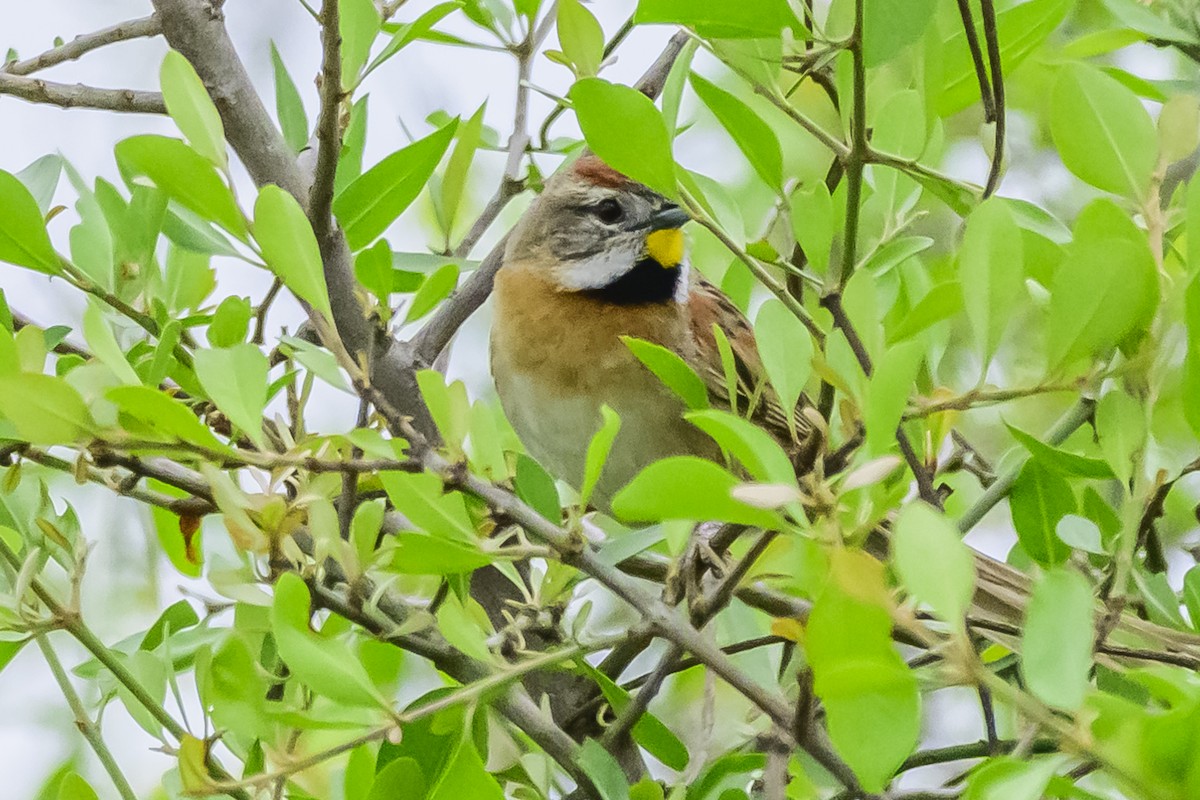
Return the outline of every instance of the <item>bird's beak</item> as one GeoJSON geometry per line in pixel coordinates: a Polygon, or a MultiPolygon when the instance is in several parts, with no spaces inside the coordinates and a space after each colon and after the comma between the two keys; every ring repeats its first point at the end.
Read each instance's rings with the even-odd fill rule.
{"type": "Polygon", "coordinates": [[[651,217],[646,243],[646,254],[665,269],[677,268],[683,260],[684,252],[684,239],[680,227],[691,219],[681,207],[668,203],[651,217]]]}
{"type": "Polygon", "coordinates": [[[667,203],[652,215],[650,222],[649,230],[654,231],[678,229],[691,220],[688,214],[680,207],[672,203],[667,203]]]}

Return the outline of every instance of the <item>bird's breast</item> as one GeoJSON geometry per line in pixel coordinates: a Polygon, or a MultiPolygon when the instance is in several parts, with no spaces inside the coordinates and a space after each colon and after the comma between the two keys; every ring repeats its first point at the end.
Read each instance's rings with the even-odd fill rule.
{"type": "Polygon", "coordinates": [[[582,294],[558,291],[546,279],[531,270],[503,268],[497,273],[491,351],[492,370],[504,411],[529,451],[557,476],[577,486],[582,477],[587,445],[602,422],[601,407],[608,404],[623,421],[596,495],[602,504],[647,463],[668,455],[689,453],[714,457],[715,444],[680,417],[684,406],[628,349],[620,337],[632,336],[658,343],[684,355],[692,345],[686,316],[680,304],[611,305],[582,294]]]}

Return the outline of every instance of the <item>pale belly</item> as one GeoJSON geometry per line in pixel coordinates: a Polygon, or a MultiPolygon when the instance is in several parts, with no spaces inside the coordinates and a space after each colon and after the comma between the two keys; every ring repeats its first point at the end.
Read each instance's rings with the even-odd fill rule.
{"type": "Polygon", "coordinates": [[[598,375],[600,390],[586,393],[565,391],[534,375],[508,369],[493,357],[493,367],[505,414],[530,453],[556,477],[578,488],[583,478],[588,445],[602,424],[601,405],[608,404],[619,416],[622,423],[591,502],[605,509],[616,492],[651,462],[671,455],[692,454],[714,459],[720,456],[712,440],[681,418],[684,408],[681,402],[636,362],[606,371],[608,375],[598,375]]]}

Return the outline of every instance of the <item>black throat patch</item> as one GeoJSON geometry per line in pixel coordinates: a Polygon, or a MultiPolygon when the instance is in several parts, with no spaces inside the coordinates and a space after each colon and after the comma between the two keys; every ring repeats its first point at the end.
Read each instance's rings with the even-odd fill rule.
{"type": "Polygon", "coordinates": [[[602,301],[619,305],[633,305],[669,302],[674,299],[677,286],[682,277],[682,270],[680,266],[666,268],[650,257],[646,257],[635,263],[634,267],[613,282],[601,288],[585,290],[581,294],[602,301]]]}

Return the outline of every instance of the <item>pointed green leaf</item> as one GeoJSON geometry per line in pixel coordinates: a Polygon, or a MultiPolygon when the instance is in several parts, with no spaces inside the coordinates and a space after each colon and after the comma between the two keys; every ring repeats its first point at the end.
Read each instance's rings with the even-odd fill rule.
{"type": "Polygon", "coordinates": [[[275,95],[276,112],[284,138],[290,148],[298,153],[307,145],[309,138],[309,123],[301,95],[286,68],[273,40],[270,47],[273,70],[275,95]]]}
{"type": "Polygon", "coordinates": [[[187,140],[196,151],[217,166],[223,169],[227,166],[227,159],[223,126],[218,112],[202,82],[189,61],[176,50],[168,50],[160,69],[160,82],[167,111],[187,140]]]}
{"type": "Polygon", "coordinates": [[[240,344],[230,348],[198,350],[194,355],[195,375],[211,399],[236,427],[261,448],[265,446],[262,425],[262,414],[267,401],[268,365],[266,356],[252,344],[240,344]]]}
{"type": "Polygon", "coordinates": [[[254,210],[254,235],[260,246],[267,265],[293,293],[319,311],[331,322],[333,317],[319,247],[306,215],[294,198],[278,186],[268,184],[261,189],[254,210]]]}
{"type": "Polygon", "coordinates": [[[657,461],[644,469],[613,498],[612,508],[619,517],[633,521],[658,521],[671,519],[714,520],[754,525],[770,529],[778,528],[782,521],[774,513],[739,502],[733,498],[733,490],[740,483],[732,474],[714,463],[693,456],[676,456],[657,461]]]}
{"type": "Polygon", "coordinates": [[[735,96],[702,77],[697,73],[691,73],[691,83],[696,93],[734,140],[740,150],[767,185],[777,192],[782,192],[783,176],[783,164],[782,151],[776,133],[757,113],[735,96]]]}
{"type": "Polygon", "coordinates": [[[892,559],[900,578],[913,597],[932,608],[940,619],[960,627],[973,597],[975,581],[974,557],[945,516],[922,502],[914,502],[904,507],[895,523],[892,540],[892,559]]]}
{"type": "Polygon", "coordinates": [[[127,179],[145,175],[172,199],[207,220],[213,221],[238,238],[245,241],[247,230],[246,223],[231,191],[211,162],[180,140],[156,135],[139,135],[122,140],[114,147],[118,163],[127,179]]]}
{"type": "Polygon", "coordinates": [[[959,258],[959,282],[962,288],[964,309],[974,332],[976,342],[986,366],[994,354],[1006,329],[1013,318],[1013,309],[1023,292],[1024,268],[1020,233],[1007,208],[999,199],[991,198],[975,209],[968,219],[959,258]]]}
{"type": "Polygon", "coordinates": [[[1098,188],[1140,200],[1146,193],[1157,159],[1157,137],[1153,122],[1135,94],[1118,81],[1093,67],[1073,62],[1062,67],[1054,87],[1050,106],[1050,128],[1056,146],[1067,168],[1084,181],[1098,188]]]}
{"type": "Polygon", "coordinates": [[[1072,711],[1080,708],[1087,692],[1095,633],[1092,589],[1084,576],[1072,570],[1061,568],[1046,572],[1035,585],[1028,606],[1022,640],[1022,672],[1030,692],[1047,704],[1063,710],[1072,711]]]}
{"type": "Polygon", "coordinates": [[[34,198],[22,182],[10,173],[0,170],[0,260],[52,275],[61,273],[60,260],[50,241],[42,215],[34,198]]]}
{"type": "Polygon", "coordinates": [[[569,96],[574,106],[579,123],[589,146],[603,161],[619,172],[670,198],[677,197],[675,168],[669,135],[661,114],[649,98],[635,89],[596,78],[586,78],[579,81],[571,88],[569,96]]]}
{"type": "Polygon", "coordinates": [[[439,130],[388,156],[359,177],[338,194],[334,200],[333,209],[345,232],[351,248],[356,251],[369,244],[386,230],[416,198],[425,186],[453,137],[459,121],[455,119],[439,130]]]}

